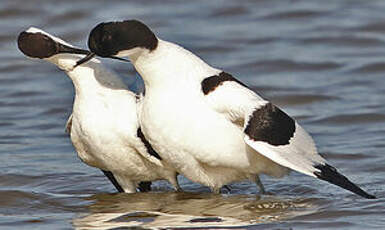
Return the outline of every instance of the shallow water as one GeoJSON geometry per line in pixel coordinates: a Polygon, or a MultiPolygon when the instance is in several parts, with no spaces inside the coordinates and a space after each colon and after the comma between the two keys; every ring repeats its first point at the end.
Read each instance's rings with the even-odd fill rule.
{"type": "MultiPolygon", "coordinates": [[[[162,227],[204,227],[222,226],[253,229],[382,229],[385,225],[384,191],[385,159],[385,95],[385,2],[357,0],[323,1],[307,0],[273,1],[264,0],[258,1],[101,1],[2,0],[0,8],[0,160],[0,229],[110,229],[123,226],[162,227]],[[295,173],[282,180],[262,177],[266,189],[274,195],[259,197],[255,186],[247,182],[231,185],[231,192],[223,191],[222,195],[209,194],[208,189],[180,178],[185,193],[173,193],[166,183],[158,182],[153,185],[154,192],[145,194],[113,194],[114,190],[99,170],[83,165],[77,157],[64,130],[65,121],[71,112],[73,89],[69,79],[55,67],[45,62],[27,59],[17,49],[15,41],[18,33],[32,25],[38,27],[84,48],[89,30],[100,21],[135,18],[145,21],[163,39],[176,42],[198,54],[206,61],[231,73],[294,116],[313,136],[321,153],[335,166],[365,189],[378,196],[378,200],[365,200],[335,186],[295,173]]],[[[124,80],[135,90],[143,88],[132,68],[123,63],[105,61],[122,75],[130,75],[124,80]]]]}

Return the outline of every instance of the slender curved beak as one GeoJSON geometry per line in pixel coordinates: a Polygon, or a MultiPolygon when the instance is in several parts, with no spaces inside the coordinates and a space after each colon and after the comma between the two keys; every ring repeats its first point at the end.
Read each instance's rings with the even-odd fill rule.
{"type": "Polygon", "coordinates": [[[69,46],[62,45],[60,49],[59,53],[63,53],[78,54],[82,54],[89,55],[90,53],[90,51],[86,50],[73,47],[69,47],[69,46]]]}
{"type": "Polygon", "coordinates": [[[75,66],[74,67],[74,68],[82,64],[87,62],[93,58],[96,54],[91,52],[89,52],[85,57],[77,61],[75,66]]]}
{"type": "MultiPolygon", "coordinates": [[[[81,59],[77,61],[75,66],[74,67],[74,68],[89,61],[90,60],[95,56],[96,56],[96,54],[92,52],[91,51],[88,55],[81,59]]],[[[106,57],[104,58],[109,58],[118,60],[126,62],[130,62],[129,60],[122,58],[114,56],[108,56],[110,57],[106,57]]]]}
{"type": "Polygon", "coordinates": [[[119,60],[125,62],[129,62],[131,61],[123,58],[122,58],[114,56],[111,56],[107,58],[109,58],[119,60]]]}

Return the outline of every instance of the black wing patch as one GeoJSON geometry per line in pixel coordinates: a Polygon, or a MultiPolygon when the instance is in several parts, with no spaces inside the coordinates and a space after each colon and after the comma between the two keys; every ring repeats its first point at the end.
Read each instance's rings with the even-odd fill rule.
{"type": "Polygon", "coordinates": [[[117,181],[113,174],[111,173],[113,172],[103,170],[102,171],[104,174],[110,181],[120,193],[124,192],[123,188],[120,185],[117,181]]]}
{"type": "Polygon", "coordinates": [[[205,95],[206,95],[213,91],[224,82],[227,81],[234,81],[245,87],[247,87],[246,85],[228,73],[222,72],[218,75],[211,76],[209,77],[204,79],[201,83],[202,90],[205,95]]]}
{"type": "Polygon", "coordinates": [[[322,172],[314,172],[314,175],[318,178],[322,180],[324,180],[341,187],[368,199],[375,199],[376,197],[367,193],[353,183],[347,178],[341,174],[333,167],[327,164],[323,165],[320,164],[318,165],[313,166],[321,171],[322,172]]]}
{"type": "Polygon", "coordinates": [[[255,141],[261,141],[266,142],[272,145],[276,146],[289,144],[289,140],[294,136],[295,128],[295,121],[289,116],[277,107],[270,103],[267,104],[259,108],[255,109],[250,118],[244,132],[252,139],[255,141]]]}
{"type": "Polygon", "coordinates": [[[149,154],[155,157],[160,160],[162,160],[162,159],[157,152],[153,149],[151,145],[144,136],[141,130],[141,128],[138,128],[137,133],[137,135],[141,140],[144,144],[149,154]]]}

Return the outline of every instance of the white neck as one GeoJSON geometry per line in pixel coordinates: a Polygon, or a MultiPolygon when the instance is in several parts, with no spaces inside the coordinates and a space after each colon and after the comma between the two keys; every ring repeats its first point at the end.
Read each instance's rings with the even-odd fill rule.
{"type": "Polygon", "coordinates": [[[77,61],[81,59],[85,55],[65,54],[59,54],[47,59],[49,61],[56,65],[63,70],[64,70],[71,79],[74,85],[77,96],[84,94],[93,94],[98,93],[102,91],[106,92],[116,90],[127,90],[126,86],[120,78],[114,73],[103,66],[99,60],[94,58],[90,61],[75,68],[73,68],[77,61]]]}
{"type": "Polygon", "coordinates": [[[215,75],[222,71],[210,66],[198,57],[189,51],[175,44],[158,39],[159,41],[157,48],[150,52],[147,50],[142,50],[139,55],[130,56],[130,60],[143,79],[147,90],[151,89],[153,87],[158,87],[167,84],[186,84],[186,81],[192,84],[200,84],[200,81],[209,76],[215,75]]]}

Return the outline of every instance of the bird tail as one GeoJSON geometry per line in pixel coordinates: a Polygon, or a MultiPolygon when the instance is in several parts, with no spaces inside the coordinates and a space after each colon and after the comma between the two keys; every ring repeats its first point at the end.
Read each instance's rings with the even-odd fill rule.
{"type": "Polygon", "coordinates": [[[341,174],[333,167],[327,164],[318,164],[320,165],[316,165],[313,167],[321,171],[315,171],[314,174],[317,178],[321,179],[348,190],[356,194],[368,199],[376,199],[375,195],[371,195],[366,192],[353,183],[346,177],[341,174]]]}

